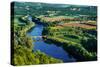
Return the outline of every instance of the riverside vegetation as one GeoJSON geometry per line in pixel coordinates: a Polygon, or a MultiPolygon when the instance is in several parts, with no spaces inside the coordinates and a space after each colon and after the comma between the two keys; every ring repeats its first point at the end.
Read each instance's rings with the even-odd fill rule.
{"type": "Polygon", "coordinates": [[[52,21],[51,23],[49,22],[50,23],[46,22],[44,23],[48,23],[46,24],[48,25],[44,27],[43,31],[42,35],[43,33],[43,36],[48,36],[44,38],[46,42],[51,43],[49,42],[54,43],[55,43],[59,46],[62,46],[64,50],[68,51],[70,54],[76,58],[77,58],[77,61],[85,61],[96,60],[97,56],[97,40],[96,35],[97,37],[97,32],[96,27],[92,28],[83,28],[79,27],[75,26],[77,27],[69,26],[63,26],[63,27],[58,25],[56,22],[56,25],[54,21],[54,24],[52,21]]]}
{"type": "MultiPolygon", "coordinates": [[[[15,65],[23,65],[38,64],[44,64],[45,62],[45,64],[62,62],[63,61],[59,60],[47,55],[40,51],[32,51],[32,50],[34,46],[32,43],[33,42],[32,38],[26,35],[27,31],[31,29],[31,28],[35,26],[35,23],[33,22],[31,22],[25,19],[26,20],[20,19],[24,21],[23,22],[25,23],[21,24],[19,22],[13,21],[15,22],[11,21],[13,22],[11,23],[14,24],[14,28],[12,24],[12,30],[13,29],[15,30],[12,31],[14,35],[14,39],[15,40],[11,41],[15,43],[11,45],[15,46],[14,47],[12,52],[14,52],[14,54],[12,54],[12,59],[13,57],[12,62],[12,64],[15,65]],[[24,22],[25,21],[27,22],[24,22]]],[[[21,18],[18,18],[14,17],[14,21],[15,19],[17,20],[21,18]]]]}

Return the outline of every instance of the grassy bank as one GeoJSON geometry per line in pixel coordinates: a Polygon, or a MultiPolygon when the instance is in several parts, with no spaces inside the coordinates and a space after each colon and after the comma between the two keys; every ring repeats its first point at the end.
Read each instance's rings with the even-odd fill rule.
{"type": "MultiPolygon", "coordinates": [[[[44,42],[50,43],[54,43],[58,46],[62,46],[63,49],[71,55],[78,61],[90,61],[97,60],[97,32],[96,27],[94,28],[90,27],[88,28],[79,26],[79,28],[76,24],[76,26],[70,25],[72,26],[66,26],[70,23],[66,23],[66,25],[64,26],[60,26],[54,22],[44,22],[48,25],[44,27],[42,34],[42,35],[47,37],[42,38],[46,41],[44,42]]],[[[72,23],[70,24],[75,24],[73,23],[72,23]]]]}
{"type": "Polygon", "coordinates": [[[68,40],[60,39],[62,38],[52,37],[47,37],[46,39],[47,43],[49,40],[49,44],[50,42],[54,43],[59,46],[62,46],[62,48],[75,58],[78,60],[76,61],[85,61],[96,60],[96,55],[92,53],[87,51],[82,45],[68,40]]]}

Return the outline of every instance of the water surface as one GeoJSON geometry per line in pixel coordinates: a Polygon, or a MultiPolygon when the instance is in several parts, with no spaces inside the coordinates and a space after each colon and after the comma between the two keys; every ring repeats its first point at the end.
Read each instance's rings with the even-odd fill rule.
{"type": "Polygon", "coordinates": [[[67,52],[65,52],[63,48],[59,46],[57,46],[54,44],[49,44],[43,41],[42,37],[40,36],[42,36],[43,26],[44,25],[41,25],[37,24],[29,33],[28,31],[28,35],[33,36],[35,37],[32,39],[36,41],[32,43],[34,44],[33,50],[41,50],[39,51],[43,52],[48,55],[53,57],[64,61],[65,62],[72,62],[76,60],[70,56],[67,52]]]}

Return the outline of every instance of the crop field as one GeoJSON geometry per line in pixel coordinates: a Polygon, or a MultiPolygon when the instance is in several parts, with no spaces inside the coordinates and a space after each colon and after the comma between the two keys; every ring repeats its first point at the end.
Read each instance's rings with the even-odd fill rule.
{"type": "Polygon", "coordinates": [[[77,27],[89,29],[96,28],[96,26],[86,24],[78,23],[65,23],[63,24],[58,26],[58,27],[62,26],[60,27],[66,27],[64,26],[71,27],[77,27]]]}
{"type": "Polygon", "coordinates": [[[71,20],[72,21],[79,20],[79,19],[72,17],[59,16],[54,16],[56,17],[43,17],[40,19],[46,22],[50,22],[61,21],[70,21],[71,20]]]}

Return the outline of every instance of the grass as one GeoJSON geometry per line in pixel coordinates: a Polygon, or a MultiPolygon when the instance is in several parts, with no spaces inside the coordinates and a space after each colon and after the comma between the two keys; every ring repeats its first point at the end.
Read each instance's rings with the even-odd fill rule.
{"type": "Polygon", "coordinates": [[[75,42],[73,42],[70,40],[65,40],[60,38],[54,37],[49,37],[51,36],[47,37],[47,41],[52,41],[50,42],[57,44],[55,45],[59,45],[63,47],[63,49],[73,56],[73,57],[77,59],[77,61],[85,61],[96,60],[96,55],[92,54],[92,53],[87,51],[82,45],[75,42]]]}
{"type": "Polygon", "coordinates": [[[64,49],[70,53],[70,54],[76,58],[77,58],[77,60],[81,61],[85,60],[83,61],[88,60],[96,60],[96,50],[94,49],[97,49],[96,44],[97,46],[96,41],[96,34],[92,34],[92,33],[96,33],[96,28],[84,28],[79,25],[78,25],[75,23],[66,23],[66,25],[61,27],[55,26],[57,25],[53,26],[49,26],[48,28],[48,26],[44,28],[43,35],[49,36],[47,37],[47,41],[45,42],[50,42],[51,40],[51,42],[56,44],[57,45],[61,45],[63,46],[63,50],[64,49]],[[67,24],[71,24],[71,26],[66,26],[67,24]],[[75,25],[73,28],[72,24],[76,24],[75,25]],[[81,27],[76,27],[79,26],[81,27]],[[94,43],[94,48],[93,46],[94,43]],[[92,48],[89,48],[90,47],[92,48]]]}

